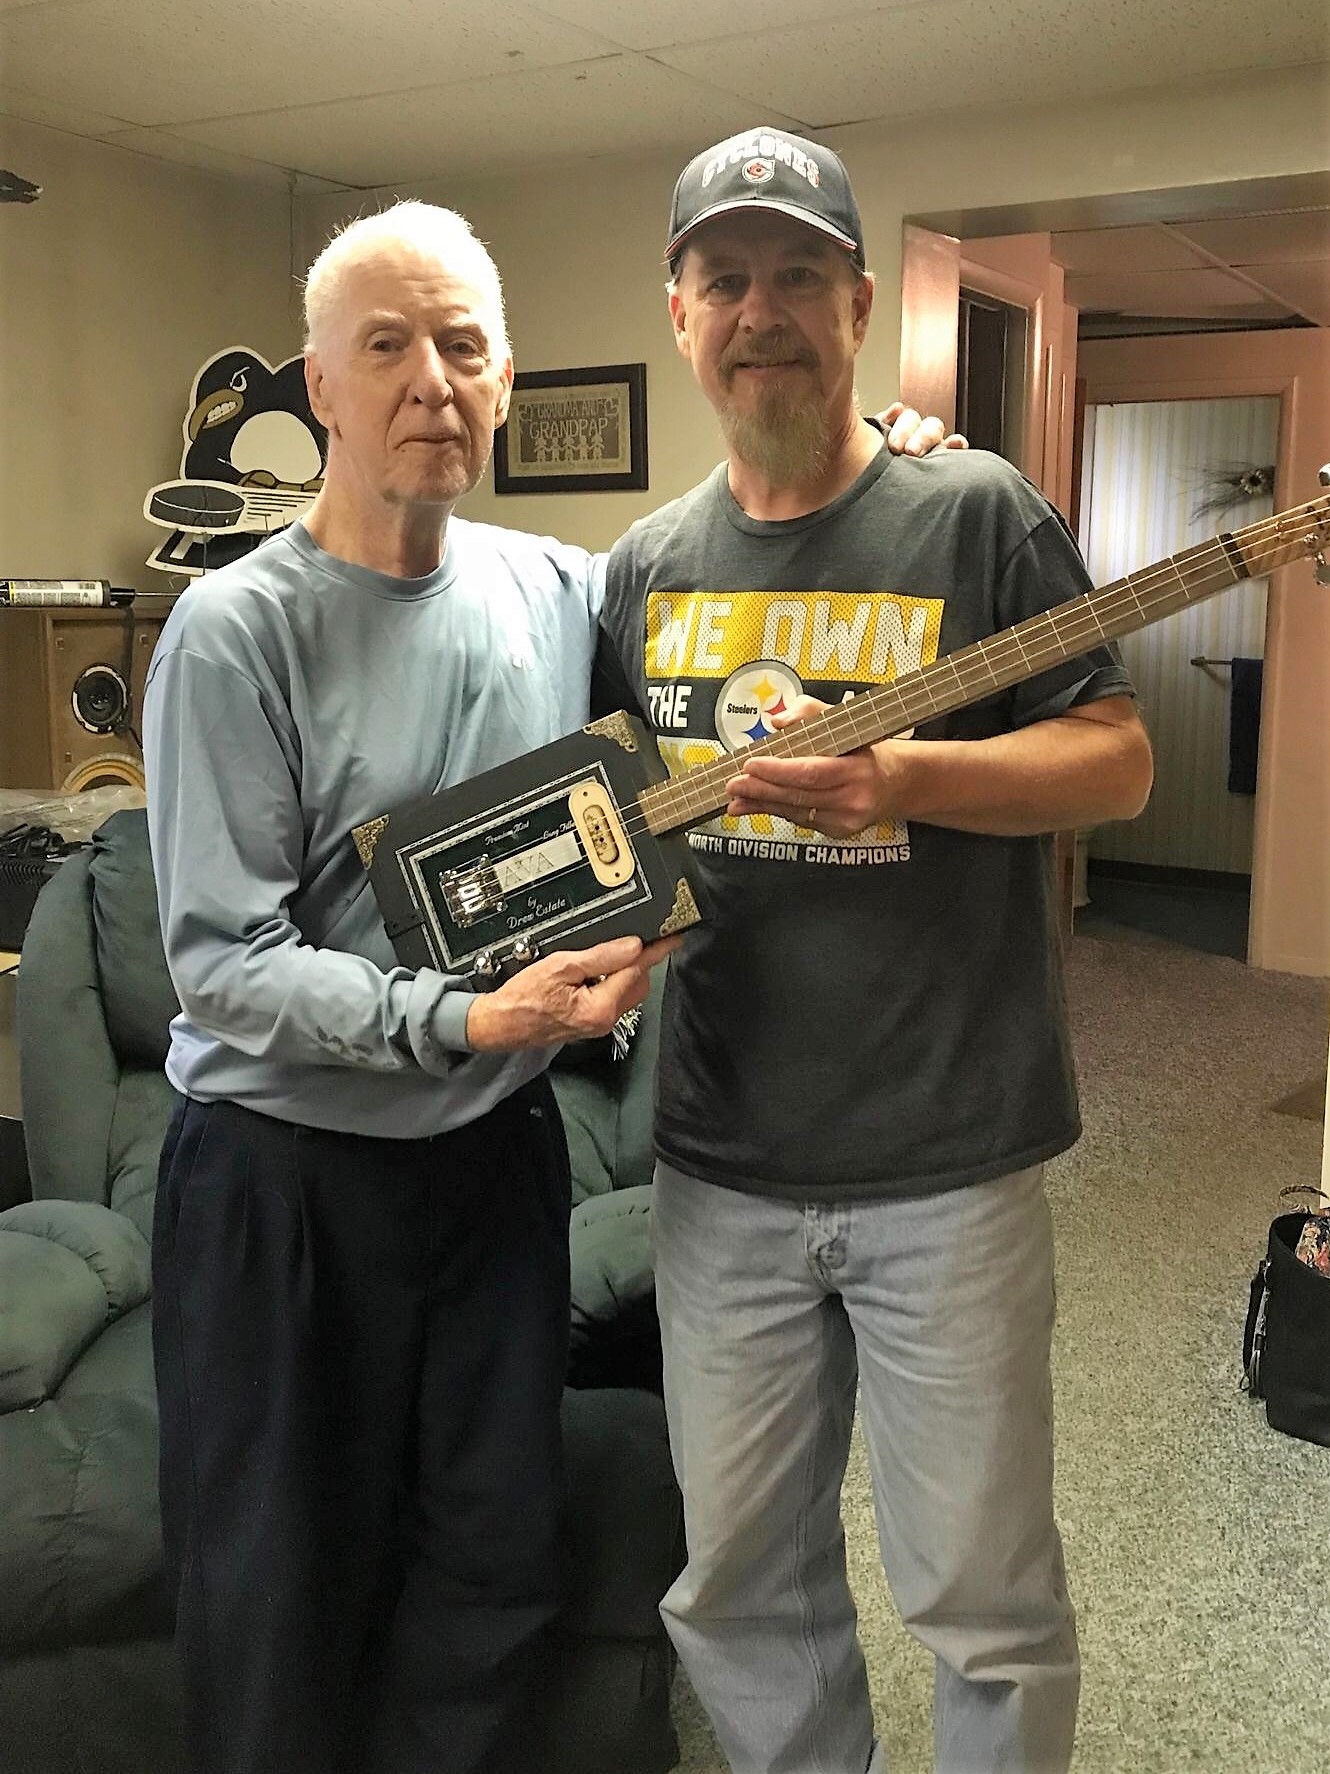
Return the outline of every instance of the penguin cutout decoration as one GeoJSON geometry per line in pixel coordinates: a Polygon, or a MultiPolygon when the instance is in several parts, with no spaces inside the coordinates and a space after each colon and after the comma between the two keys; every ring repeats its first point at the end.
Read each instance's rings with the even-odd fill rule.
{"type": "Polygon", "coordinates": [[[231,347],[214,354],[196,373],[182,428],[184,443],[179,478],[150,488],[142,508],[147,519],[172,533],[152,551],[146,564],[165,572],[195,576],[230,563],[303,514],[322,487],[328,437],[309,406],[302,355],[274,367],[259,353],[247,347],[231,347]]]}

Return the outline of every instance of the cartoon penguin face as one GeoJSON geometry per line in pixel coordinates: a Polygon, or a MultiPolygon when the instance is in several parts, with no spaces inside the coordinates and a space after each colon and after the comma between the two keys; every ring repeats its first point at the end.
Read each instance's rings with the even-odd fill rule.
{"type": "Polygon", "coordinates": [[[321,481],[326,455],[326,432],[311,411],[305,386],[303,357],[294,357],[274,369],[260,355],[247,349],[227,349],[200,368],[184,427],[186,447],[182,460],[182,473],[186,480],[309,488],[321,481]]]}

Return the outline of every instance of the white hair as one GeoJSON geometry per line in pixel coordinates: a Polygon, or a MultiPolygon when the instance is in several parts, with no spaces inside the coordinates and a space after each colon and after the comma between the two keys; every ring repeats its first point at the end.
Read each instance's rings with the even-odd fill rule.
{"type": "Polygon", "coordinates": [[[311,351],[326,334],[329,318],[338,302],[347,273],[383,247],[403,245],[437,259],[439,263],[473,281],[485,301],[493,328],[492,353],[497,360],[509,355],[501,278],[493,259],[464,216],[457,212],[417,200],[402,200],[380,212],[352,220],[337,231],[311,264],[304,283],[305,349],[311,351]]]}

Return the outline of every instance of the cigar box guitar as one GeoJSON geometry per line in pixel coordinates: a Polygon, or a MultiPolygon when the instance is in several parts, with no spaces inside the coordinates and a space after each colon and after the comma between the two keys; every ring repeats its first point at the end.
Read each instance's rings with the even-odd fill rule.
{"type": "Polygon", "coordinates": [[[1330,582],[1330,495],[1305,504],[1203,543],[1011,627],[768,738],[670,779],[643,723],[617,713],[498,768],[395,809],[355,829],[354,837],[399,960],[412,968],[429,967],[468,978],[478,990],[495,985],[542,954],[632,934],[649,941],[700,921],[687,829],[724,810],[726,789],[747,754],[838,756],[982,700],[1109,639],[1131,633],[1248,578],[1260,577],[1303,556],[1315,556],[1319,581],[1330,582]]]}

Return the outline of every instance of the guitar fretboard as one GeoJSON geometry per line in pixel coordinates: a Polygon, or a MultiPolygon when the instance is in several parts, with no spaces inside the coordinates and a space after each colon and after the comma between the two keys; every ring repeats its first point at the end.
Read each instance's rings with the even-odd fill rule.
{"type": "Polygon", "coordinates": [[[982,700],[1107,641],[1133,632],[1249,578],[1261,577],[1301,556],[1315,554],[1330,544],[1330,494],[1301,506],[1214,538],[1010,627],[768,738],[643,790],[637,799],[648,829],[658,835],[691,826],[725,809],[727,787],[750,756],[839,756],[982,700]]]}

